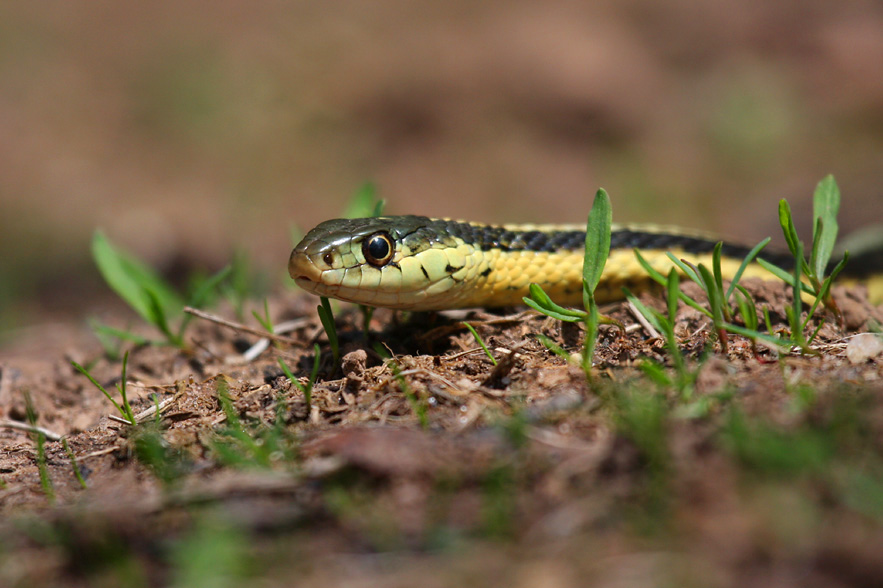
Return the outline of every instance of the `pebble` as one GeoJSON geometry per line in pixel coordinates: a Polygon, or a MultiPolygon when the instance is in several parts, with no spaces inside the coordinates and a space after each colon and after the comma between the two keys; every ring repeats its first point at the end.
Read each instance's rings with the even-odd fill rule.
{"type": "Polygon", "coordinates": [[[880,355],[883,351],[883,338],[871,333],[863,333],[851,338],[846,349],[846,358],[853,364],[861,364],[880,355]]]}

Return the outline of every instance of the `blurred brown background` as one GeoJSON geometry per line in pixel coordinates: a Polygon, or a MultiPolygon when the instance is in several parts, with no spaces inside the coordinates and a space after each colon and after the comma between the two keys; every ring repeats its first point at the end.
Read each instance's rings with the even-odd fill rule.
{"type": "Polygon", "coordinates": [[[0,330],[79,317],[112,299],[89,259],[89,236],[102,226],[113,239],[167,272],[222,267],[239,245],[280,280],[290,248],[290,231],[340,214],[353,191],[366,179],[376,181],[391,213],[419,213],[493,221],[582,221],[598,185],[612,193],[616,221],[652,221],[701,227],[749,242],[776,232],[776,201],[787,197],[807,226],[814,183],[833,171],[844,193],[843,229],[883,220],[883,5],[877,0],[721,0],[714,2],[667,0],[415,3],[395,0],[318,2],[153,1],[25,2],[0,3],[0,330]]]}

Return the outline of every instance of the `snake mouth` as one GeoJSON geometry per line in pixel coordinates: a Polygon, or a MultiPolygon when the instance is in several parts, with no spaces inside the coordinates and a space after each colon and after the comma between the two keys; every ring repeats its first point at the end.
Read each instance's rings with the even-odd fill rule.
{"type": "Polygon", "coordinates": [[[321,283],[322,270],[313,262],[309,255],[308,255],[297,250],[293,251],[289,261],[289,274],[294,281],[300,286],[309,291],[314,290],[317,285],[321,283]]]}

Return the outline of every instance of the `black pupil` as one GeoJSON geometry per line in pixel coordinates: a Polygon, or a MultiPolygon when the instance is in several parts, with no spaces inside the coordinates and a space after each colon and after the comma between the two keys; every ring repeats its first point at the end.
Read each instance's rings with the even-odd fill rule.
{"type": "Polygon", "coordinates": [[[367,251],[371,258],[378,261],[384,260],[390,254],[390,247],[388,241],[381,236],[375,236],[369,240],[367,251]]]}

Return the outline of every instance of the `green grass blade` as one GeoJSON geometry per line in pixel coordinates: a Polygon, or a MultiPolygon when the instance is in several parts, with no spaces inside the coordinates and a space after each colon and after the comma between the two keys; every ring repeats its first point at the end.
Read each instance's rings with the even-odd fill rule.
{"type": "Polygon", "coordinates": [[[286,363],[283,358],[279,357],[277,361],[284,374],[295,388],[304,393],[304,388],[302,384],[297,380],[286,363]]]}
{"type": "MultiPolygon", "coordinates": [[[[789,272],[763,259],[757,259],[757,263],[762,267],[789,285],[793,285],[793,271],[789,272]]],[[[801,288],[803,292],[813,295],[815,293],[810,286],[801,282],[801,288]]]]}
{"type": "MultiPolygon", "coordinates": [[[[223,281],[233,273],[233,265],[229,264],[208,278],[202,281],[189,297],[186,305],[195,308],[199,308],[207,304],[213,294],[219,290],[223,281]]],[[[194,316],[186,312],[178,329],[178,337],[182,338],[186,328],[194,317],[194,316]]]]}
{"type": "Polygon", "coordinates": [[[592,208],[588,216],[585,247],[585,253],[583,269],[583,278],[589,289],[588,293],[592,294],[600,281],[609,254],[611,238],[612,210],[608,194],[604,189],[599,189],[595,196],[592,208]]]}
{"type": "Polygon", "coordinates": [[[782,199],[779,204],[779,221],[790,252],[796,257],[798,256],[798,250],[803,250],[800,245],[800,241],[793,223],[790,207],[786,200],[782,199]]]}
{"type": "Polygon", "coordinates": [[[823,288],[820,297],[827,296],[827,293],[836,277],[837,277],[848,263],[849,256],[849,252],[845,251],[843,257],[841,260],[832,270],[830,274],[827,279],[829,283],[828,288],[823,288]]]}
{"type": "Polygon", "coordinates": [[[552,318],[566,322],[580,322],[584,320],[584,317],[578,317],[571,314],[563,314],[542,306],[530,298],[524,297],[523,300],[524,304],[543,314],[552,318]]]}
{"type": "Polygon", "coordinates": [[[101,231],[96,231],[93,236],[92,249],[93,258],[102,276],[110,287],[134,310],[147,321],[152,322],[151,304],[144,291],[152,291],[166,314],[180,313],[184,305],[182,300],[166,282],[153,270],[138,260],[118,249],[107,239],[101,231]]]}
{"type": "Polygon", "coordinates": [[[182,336],[172,332],[167,319],[165,312],[159,299],[153,291],[145,289],[144,292],[147,298],[151,317],[150,322],[165,335],[169,343],[180,348],[184,347],[182,336]]]}
{"type": "Polygon", "coordinates": [[[699,264],[698,270],[705,284],[705,288],[708,299],[709,308],[712,313],[712,318],[716,328],[723,320],[723,315],[722,302],[720,299],[720,294],[715,286],[714,277],[711,272],[704,264],[699,264]]]}
{"type": "Polygon", "coordinates": [[[62,446],[70,462],[74,474],[81,488],[85,489],[88,487],[80,469],[75,456],[68,443],[67,438],[62,438],[62,446]]]}
{"type": "Polygon", "coordinates": [[[774,335],[758,332],[757,330],[743,327],[725,322],[722,326],[728,331],[732,333],[741,335],[751,339],[757,339],[762,340],[782,350],[786,350],[793,346],[795,343],[789,340],[778,337],[774,335]]]}
{"type": "Polygon", "coordinates": [[[569,309],[554,303],[551,299],[539,285],[531,283],[529,287],[530,298],[523,298],[524,303],[534,309],[553,318],[569,322],[575,322],[584,320],[587,315],[584,311],[576,309],[569,309]]]}
{"type": "Polygon", "coordinates": [[[345,210],[344,215],[345,218],[363,218],[373,216],[377,216],[372,214],[376,210],[377,192],[376,185],[372,182],[364,182],[353,195],[345,210]]]}
{"type": "Polygon", "coordinates": [[[813,208],[814,218],[821,220],[819,234],[814,234],[814,266],[815,274],[821,279],[825,272],[836,242],[838,231],[837,215],[840,207],[840,193],[839,188],[833,175],[827,175],[816,187],[813,200],[813,208]]]}
{"type": "Polygon", "coordinates": [[[493,365],[497,366],[497,361],[494,357],[481,337],[473,326],[466,321],[462,321],[461,324],[465,326],[469,330],[473,336],[475,340],[483,350],[490,360],[493,365]]]}
{"type": "Polygon", "coordinates": [[[756,245],[743,260],[733,277],[730,285],[725,295],[725,302],[728,302],[734,290],[738,284],[747,266],[754,261],[757,256],[766,246],[770,242],[771,238],[767,237],[756,245]]]}
{"type": "Polygon", "coordinates": [[[588,283],[583,279],[583,295],[586,306],[587,314],[585,321],[586,330],[582,352],[582,367],[588,379],[591,380],[591,369],[593,365],[593,357],[598,335],[598,330],[600,323],[600,314],[593,295],[590,291],[588,283]]]}
{"type": "Polygon", "coordinates": [[[712,256],[712,271],[714,279],[714,284],[718,293],[723,293],[723,279],[721,267],[721,253],[723,245],[722,241],[715,244],[712,256]]]}
{"type": "Polygon", "coordinates": [[[649,276],[660,285],[665,286],[667,282],[667,278],[653,267],[646,260],[641,253],[639,249],[635,248],[633,251],[638,262],[649,276]]]}
{"type": "Polygon", "coordinates": [[[253,316],[264,329],[271,334],[275,333],[273,324],[270,315],[268,305],[268,299],[264,298],[264,315],[262,316],[256,311],[252,311],[253,316]]]}
{"type": "Polygon", "coordinates": [[[752,321],[751,309],[747,298],[740,293],[736,298],[736,303],[739,313],[742,317],[743,321],[748,329],[752,330],[756,330],[757,326],[757,318],[755,314],[752,321]]]}
{"type": "Polygon", "coordinates": [[[825,232],[823,219],[816,217],[813,229],[813,239],[810,253],[809,264],[809,274],[820,279],[824,276],[824,266],[822,270],[823,273],[819,273],[818,268],[820,256],[820,249],[825,232]]]}
{"type": "Polygon", "coordinates": [[[321,303],[317,308],[320,320],[326,333],[332,352],[334,362],[335,366],[340,360],[339,343],[334,318],[329,299],[326,297],[320,297],[321,303]]]}
{"type": "Polygon", "coordinates": [[[121,382],[117,387],[122,400],[122,408],[124,412],[124,417],[133,425],[137,424],[134,414],[127,398],[127,367],[129,355],[129,351],[126,351],[123,357],[121,373],[121,382]]]}
{"type": "MultiPolygon", "coordinates": [[[[633,249],[634,253],[638,262],[651,279],[663,286],[667,286],[667,278],[650,265],[642,255],[638,249],[633,249]]],[[[679,296],[681,301],[698,311],[710,317],[711,313],[696,301],[680,291],[679,296]]]]}
{"type": "Polygon", "coordinates": [[[679,288],[679,276],[676,270],[672,268],[669,273],[666,287],[668,316],[669,320],[674,324],[677,311],[680,291],[679,288]]]}
{"type": "Polygon", "coordinates": [[[737,285],[738,289],[737,304],[747,328],[754,330],[758,329],[759,320],[757,314],[756,304],[748,291],[742,285],[737,285]]]}
{"type": "MultiPolygon", "coordinates": [[[[36,446],[37,452],[37,464],[42,490],[50,503],[54,503],[55,499],[55,493],[53,484],[49,473],[48,464],[45,447],[46,435],[38,430],[30,435],[36,446]]],[[[37,429],[37,414],[28,391],[23,392],[26,408],[26,418],[31,427],[37,429]]]]}
{"type": "Polygon", "coordinates": [[[638,363],[637,367],[653,382],[658,386],[665,388],[674,387],[674,382],[667,374],[664,366],[651,360],[646,360],[638,363]]]}
{"type": "Polygon", "coordinates": [[[313,386],[317,380],[321,362],[321,349],[317,342],[314,346],[314,360],[311,373],[306,390],[307,400],[308,406],[311,402],[311,393],[313,386]]]}
{"type": "Polygon", "coordinates": [[[370,325],[375,309],[375,308],[370,306],[359,304],[358,307],[360,312],[362,316],[362,326],[363,334],[366,339],[370,336],[370,325]]]}
{"type": "Polygon", "coordinates": [[[278,363],[286,376],[295,388],[304,394],[305,402],[308,408],[311,407],[311,397],[312,387],[318,374],[318,370],[320,355],[320,350],[318,344],[315,344],[314,349],[315,353],[314,366],[311,376],[306,386],[302,385],[295,377],[287,365],[282,358],[278,358],[278,363]]]}
{"type": "Polygon", "coordinates": [[[690,279],[705,289],[706,286],[703,283],[694,265],[680,259],[670,252],[666,252],[667,257],[690,279]]]}
{"type": "Polygon", "coordinates": [[[802,300],[801,296],[802,288],[801,272],[803,265],[801,262],[803,254],[802,247],[799,243],[796,257],[796,261],[791,283],[792,289],[792,306],[786,308],[790,324],[792,332],[792,339],[805,348],[804,342],[803,331],[804,326],[801,322],[802,308],[802,300]]]}
{"type": "Polygon", "coordinates": [[[187,301],[187,306],[198,308],[202,306],[220,286],[225,279],[233,273],[233,266],[228,264],[216,273],[206,279],[202,280],[198,286],[189,297],[187,301]]]}
{"type": "Polygon", "coordinates": [[[96,321],[89,321],[89,325],[96,334],[100,336],[113,337],[139,345],[143,345],[149,342],[146,338],[132,332],[115,328],[96,321]]]}
{"type": "Polygon", "coordinates": [[[630,292],[626,291],[627,300],[632,304],[657,331],[663,331],[665,330],[660,321],[667,320],[661,313],[649,308],[642,303],[630,292]]]}
{"type": "Polygon", "coordinates": [[[536,333],[534,335],[540,343],[546,347],[550,351],[563,359],[569,363],[571,360],[570,354],[564,349],[547,336],[541,333],[536,333]]]}
{"type": "Polygon", "coordinates": [[[764,305],[763,312],[764,322],[768,332],[771,336],[775,330],[773,328],[768,305],[764,305]]]}
{"type": "Polygon", "coordinates": [[[113,397],[85,368],[75,361],[70,361],[72,366],[83,375],[89,379],[91,383],[103,393],[114,406],[121,416],[126,417],[126,413],[113,397]]]}

